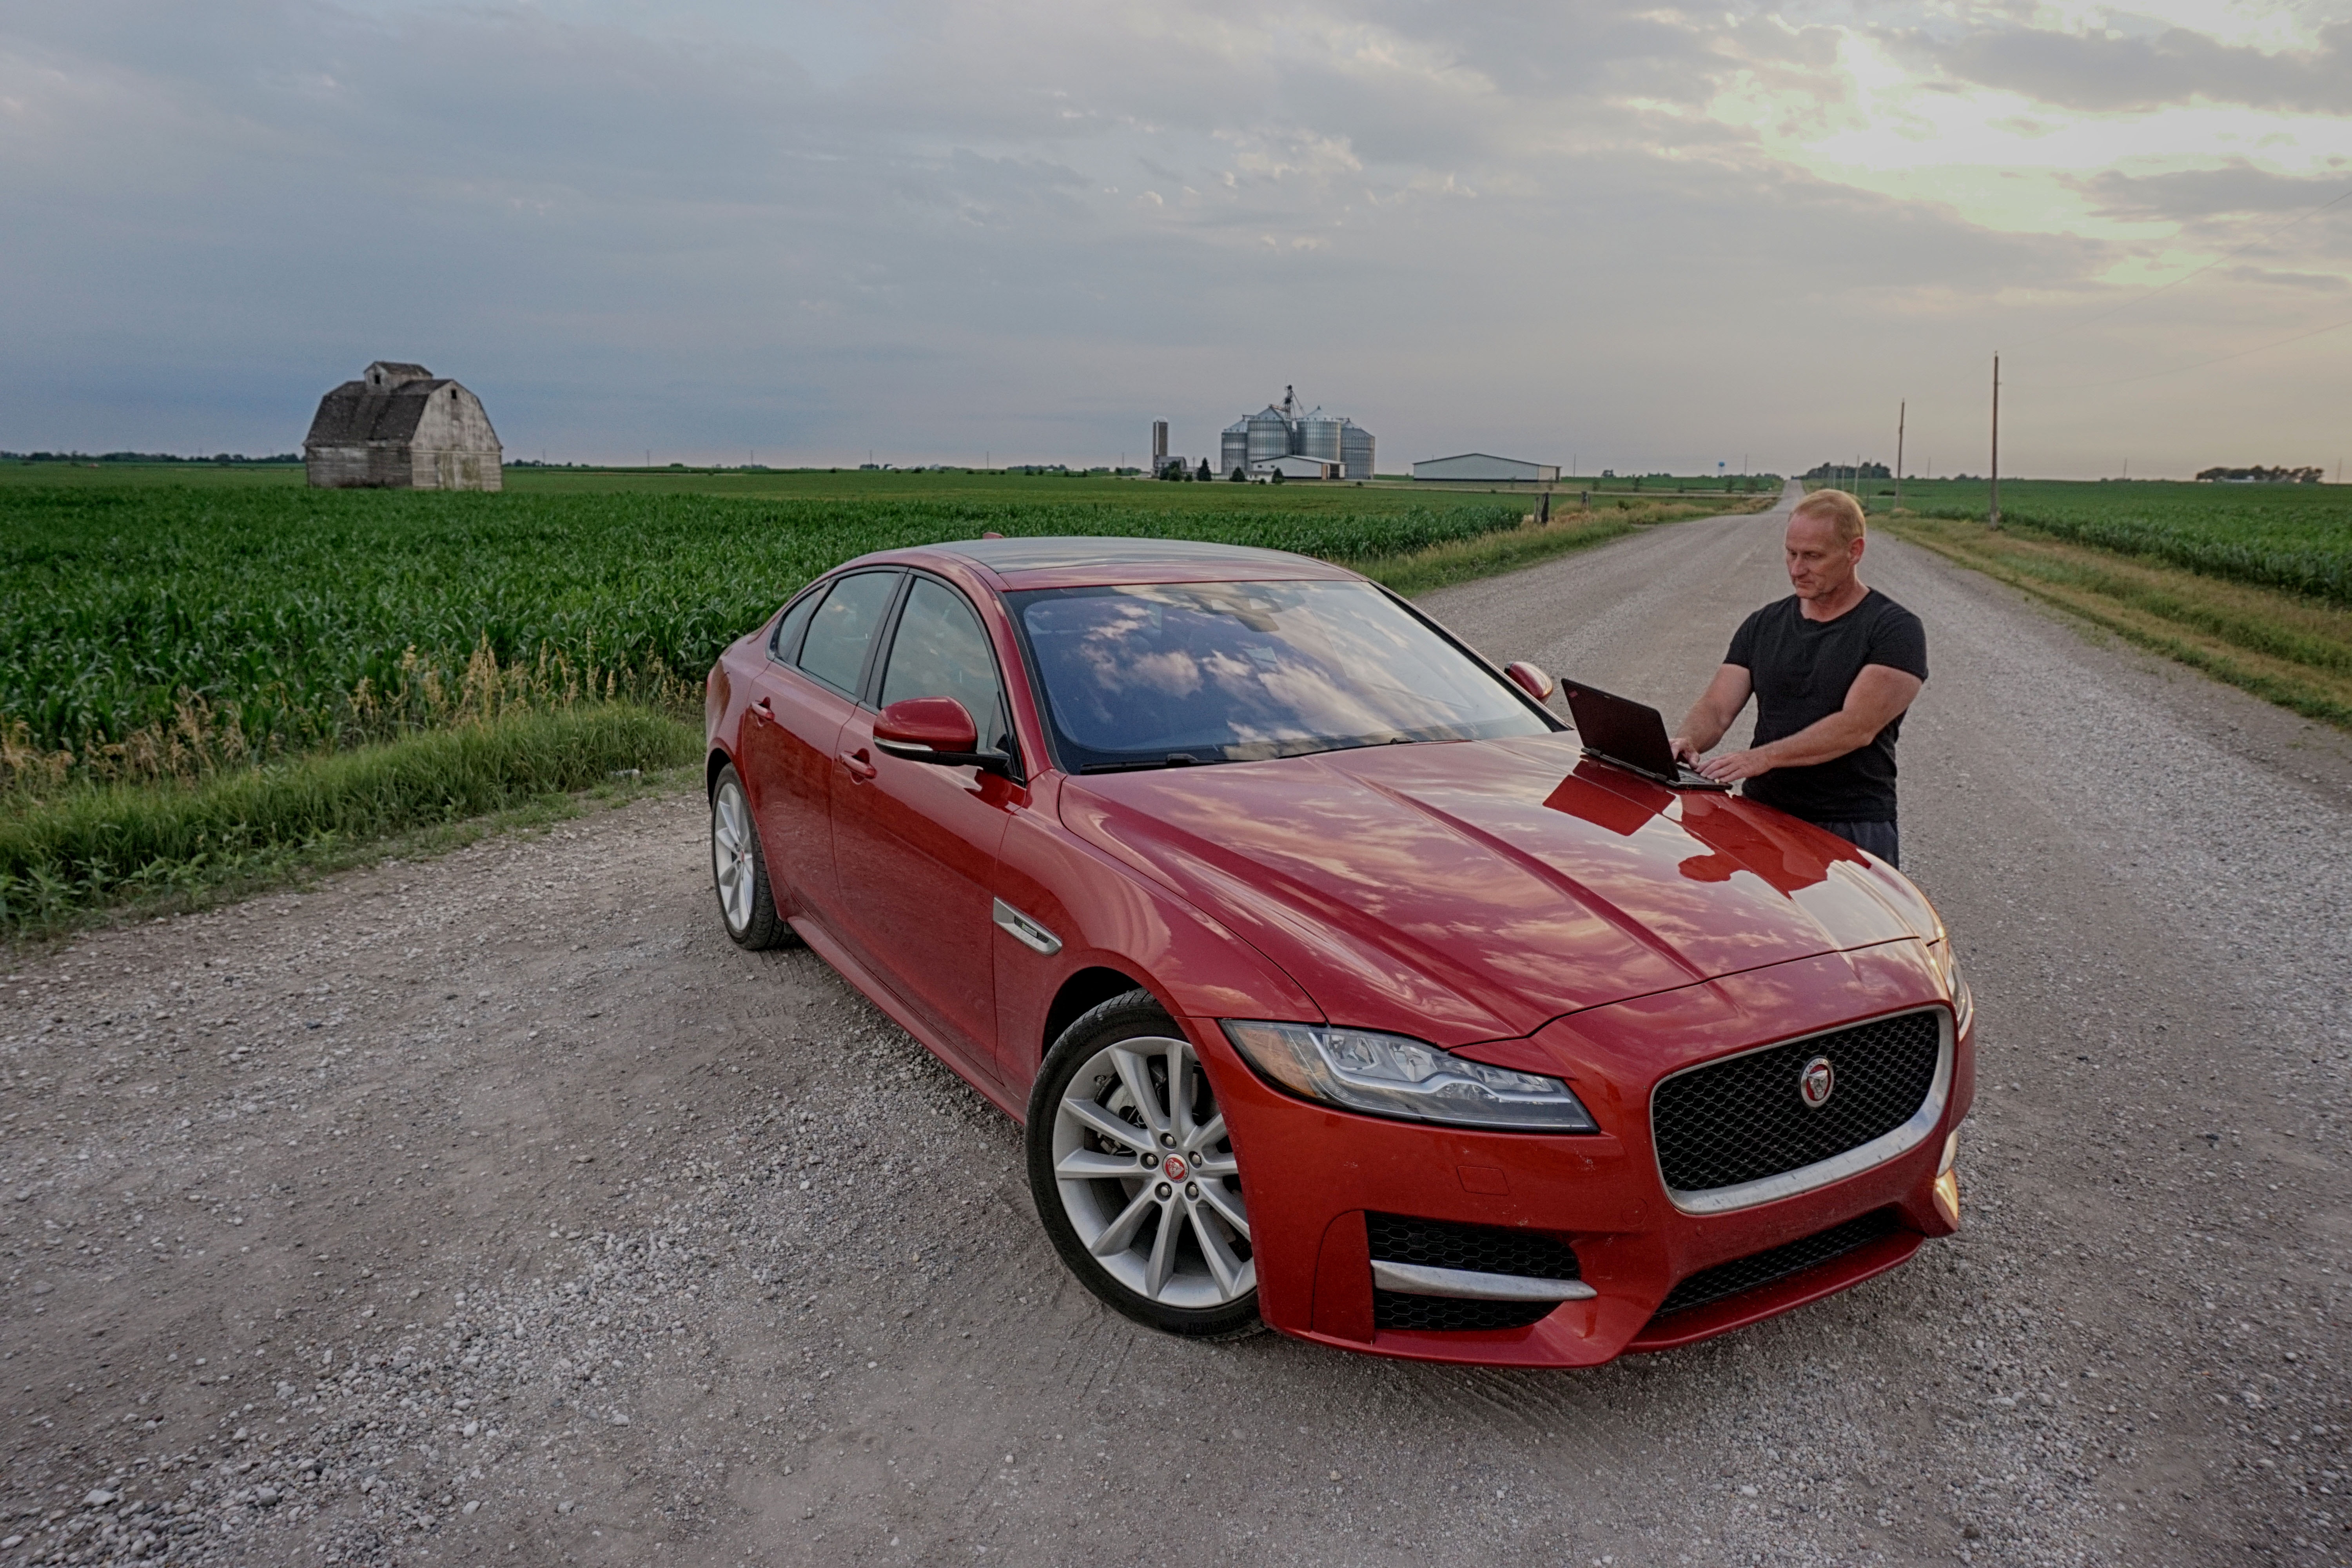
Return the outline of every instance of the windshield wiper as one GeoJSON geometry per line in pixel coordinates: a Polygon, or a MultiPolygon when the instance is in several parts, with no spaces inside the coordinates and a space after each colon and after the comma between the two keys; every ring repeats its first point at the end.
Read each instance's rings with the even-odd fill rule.
{"type": "Polygon", "coordinates": [[[1201,765],[1201,759],[1189,752],[1169,752],[1162,759],[1109,763],[1083,763],[1079,771],[1083,774],[1100,773],[1201,765]]]}

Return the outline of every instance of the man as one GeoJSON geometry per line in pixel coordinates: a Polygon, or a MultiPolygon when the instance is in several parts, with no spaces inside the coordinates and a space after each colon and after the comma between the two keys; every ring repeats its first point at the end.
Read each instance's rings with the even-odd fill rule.
{"type": "Polygon", "coordinates": [[[1862,506],[1843,490],[1823,489],[1809,493],[1793,509],[1783,544],[1793,595],[1753,612],[1739,627],[1720,668],[1671,742],[1675,755],[1718,783],[1742,782],[1745,795],[1822,827],[1895,865],[1899,864],[1895,748],[1902,718],[1927,678],[1924,628],[1916,616],[1858,577],[1866,534],[1862,506]],[[1753,747],[1701,761],[1742,711],[1752,692],[1759,705],[1753,747]]]}

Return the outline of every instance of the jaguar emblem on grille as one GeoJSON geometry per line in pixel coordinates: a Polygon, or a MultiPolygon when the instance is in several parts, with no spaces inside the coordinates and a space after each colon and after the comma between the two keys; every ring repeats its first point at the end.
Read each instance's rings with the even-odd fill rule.
{"type": "Polygon", "coordinates": [[[1801,1097],[1809,1108],[1818,1110],[1829,1101],[1834,1090],[1835,1076],[1832,1065],[1825,1056],[1817,1056],[1810,1060],[1802,1070],[1798,1087],[1801,1097]]]}

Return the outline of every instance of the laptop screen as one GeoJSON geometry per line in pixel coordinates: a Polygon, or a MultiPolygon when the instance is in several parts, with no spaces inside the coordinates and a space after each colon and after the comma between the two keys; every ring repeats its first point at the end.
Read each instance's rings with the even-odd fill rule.
{"type": "Polygon", "coordinates": [[[1680,772],[1661,714],[1654,708],[1574,681],[1562,681],[1562,689],[1582,742],[1587,748],[1606,758],[1661,778],[1674,779],[1680,772]]]}

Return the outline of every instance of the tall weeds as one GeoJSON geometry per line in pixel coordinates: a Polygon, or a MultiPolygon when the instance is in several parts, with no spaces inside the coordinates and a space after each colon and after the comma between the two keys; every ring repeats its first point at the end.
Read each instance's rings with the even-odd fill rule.
{"type": "MultiPolygon", "coordinates": [[[[409,646],[402,655],[393,678],[381,686],[366,675],[337,700],[313,738],[315,751],[341,750],[428,731],[463,728],[517,714],[563,712],[583,702],[624,701],[685,715],[698,703],[699,686],[675,674],[658,656],[629,669],[598,662],[592,641],[584,659],[577,663],[563,651],[543,647],[530,663],[502,664],[484,636],[452,675],[409,646]]],[[[41,749],[22,719],[0,723],[0,798],[33,805],[77,784],[188,783],[285,758],[291,752],[285,730],[257,732],[247,723],[245,704],[232,700],[216,704],[184,688],[174,697],[171,717],[83,749],[41,749]]]]}

